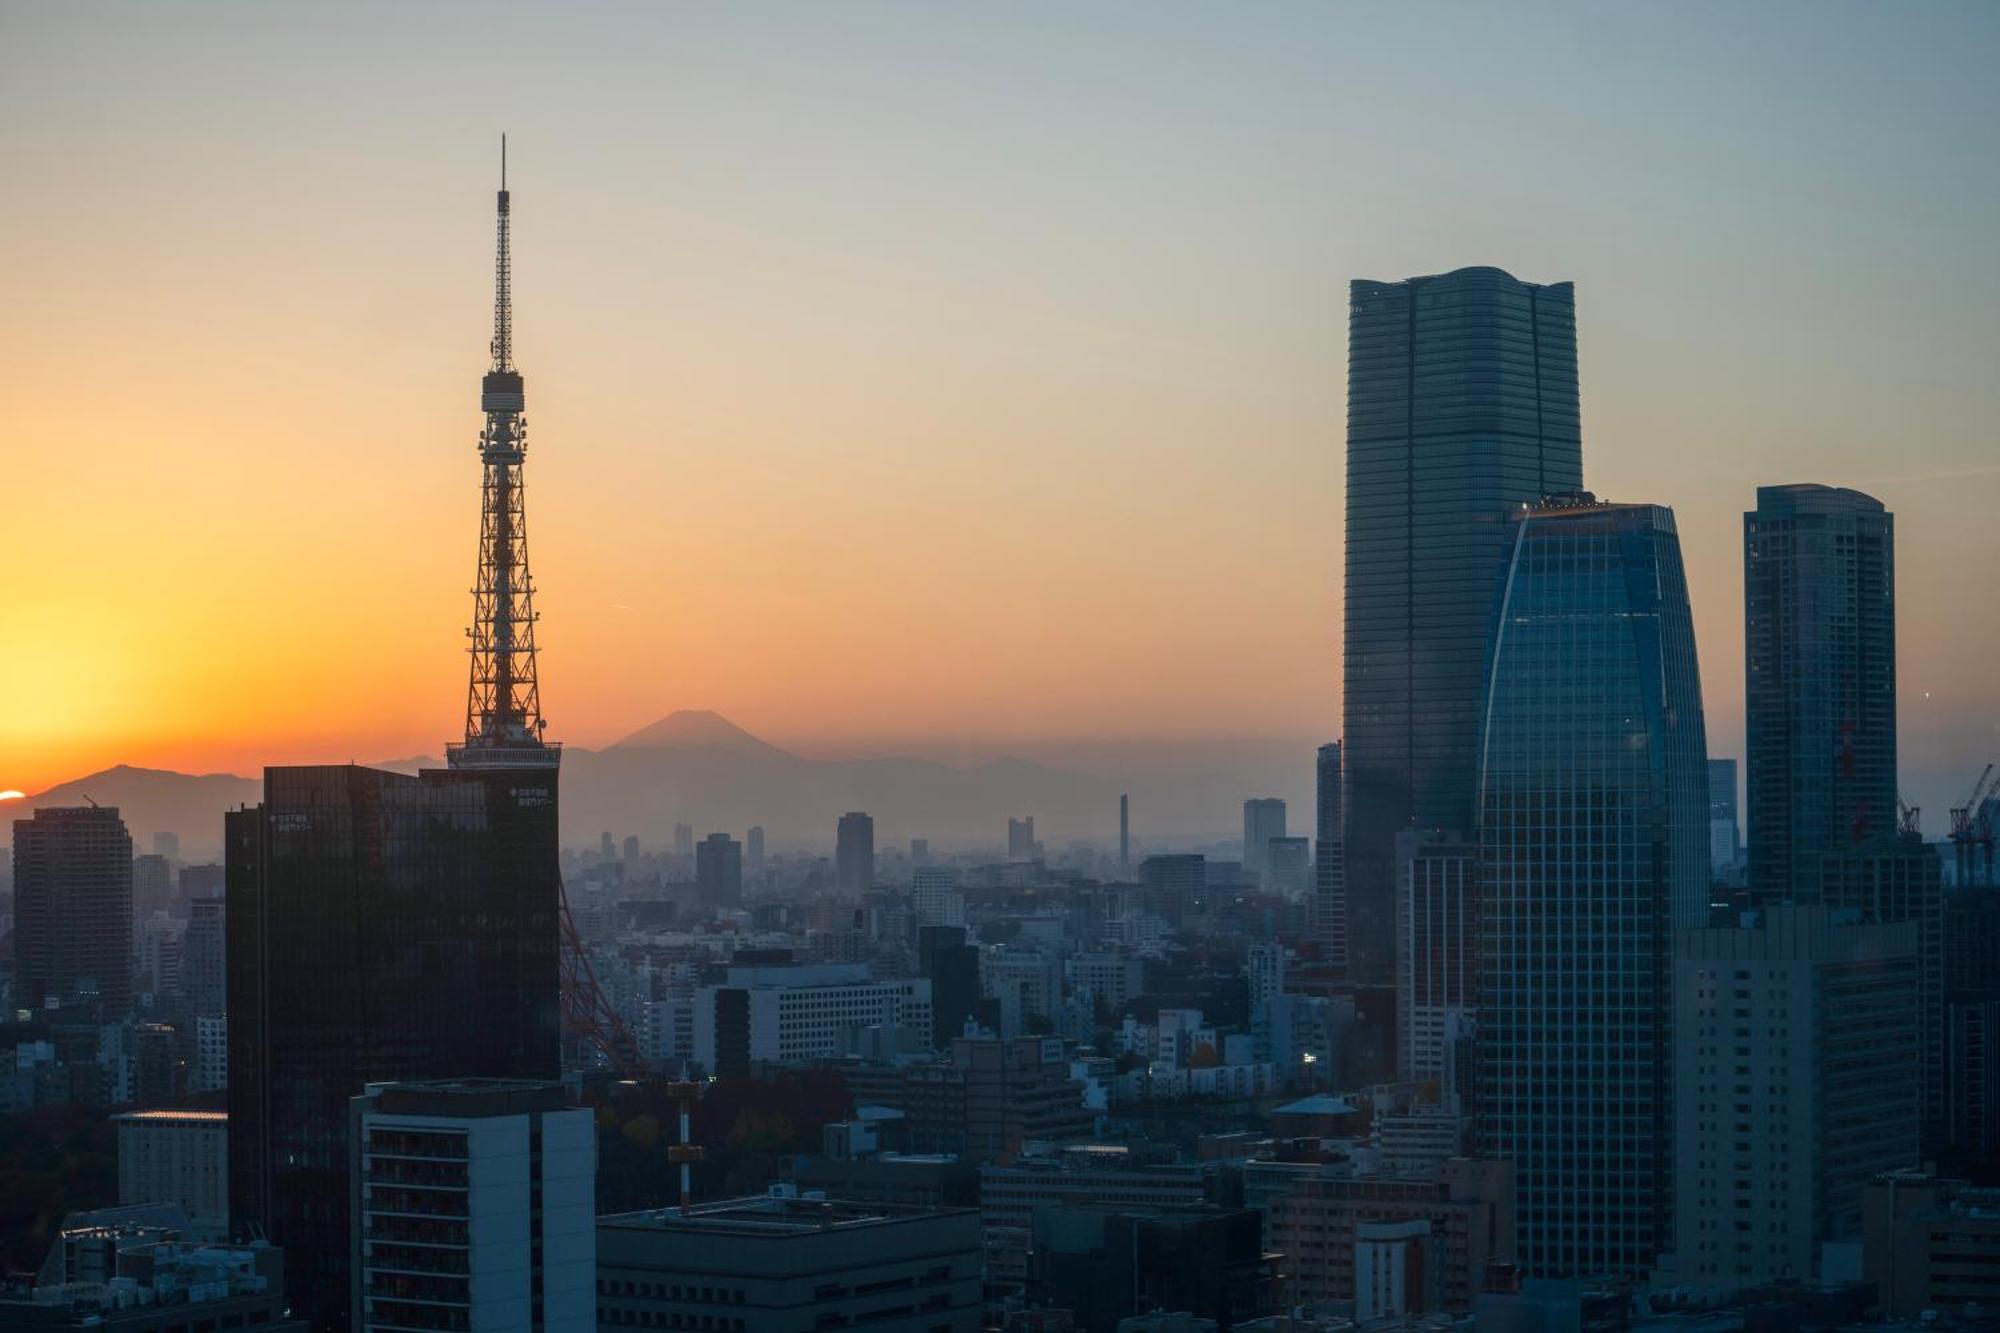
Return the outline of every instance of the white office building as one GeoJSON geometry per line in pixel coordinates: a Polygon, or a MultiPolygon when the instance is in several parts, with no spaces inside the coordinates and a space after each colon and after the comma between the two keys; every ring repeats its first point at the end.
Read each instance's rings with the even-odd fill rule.
{"type": "Polygon", "coordinates": [[[470,1333],[594,1333],[596,1324],[595,1123],[590,1109],[569,1107],[562,1085],[500,1078],[378,1084],[352,1100],[352,1280],[356,1330],[453,1329],[470,1333]]]}
{"type": "Polygon", "coordinates": [[[926,979],[875,980],[867,963],[730,967],[724,984],[695,990],[693,1049],[695,1062],[710,1074],[743,1074],[755,1063],[789,1063],[810,1061],[845,1054],[859,1034],[870,1029],[893,1029],[927,1049],[931,1034],[931,982],[926,979]]]}
{"type": "Polygon", "coordinates": [[[221,1111],[164,1109],[127,1112],[116,1116],[120,1205],[171,1204],[180,1206],[191,1220],[195,1239],[226,1240],[228,1228],[227,1114],[221,1111]]]}

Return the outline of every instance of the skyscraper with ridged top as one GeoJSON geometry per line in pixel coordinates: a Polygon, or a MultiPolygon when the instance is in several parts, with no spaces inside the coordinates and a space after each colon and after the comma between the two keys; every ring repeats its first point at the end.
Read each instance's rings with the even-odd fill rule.
{"type": "Polygon", "coordinates": [[[1363,983],[1386,984],[1394,979],[1395,838],[1405,828],[1470,834],[1482,663],[1495,590],[1508,544],[1510,510],[1583,485],[1573,287],[1525,283],[1496,268],[1478,267],[1398,282],[1356,281],[1351,284],[1347,459],[1343,763],[1345,791],[1344,899],[1352,974],[1363,983]]]}

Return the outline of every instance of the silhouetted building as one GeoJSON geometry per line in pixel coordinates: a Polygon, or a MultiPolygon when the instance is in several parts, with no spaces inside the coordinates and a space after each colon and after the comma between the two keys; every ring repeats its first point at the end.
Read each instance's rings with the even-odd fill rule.
{"type": "Polygon", "coordinates": [[[1741,849],[1737,788],[1737,762],[1733,759],[1709,759],[1708,764],[1709,790],[1710,863],[1712,876],[1720,882],[1733,874],[1741,849]]]}
{"type": "Polygon", "coordinates": [[[1033,815],[1022,818],[1009,817],[1007,831],[1007,853],[1010,861],[1028,861],[1041,857],[1041,849],[1035,835],[1035,825],[1033,815]]]}
{"type": "Polygon", "coordinates": [[[1343,757],[1349,950],[1355,977],[1365,983],[1394,983],[1395,834],[1407,828],[1472,828],[1482,676],[1495,594],[1512,539],[1506,519],[1511,509],[1582,485],[1573,288],[1524,283],[1495,268],[1479,267],[1399,282],[1356,281],[1351,284],[1347,451],[1343,757]]]}
{"type": "Polygon", "coordinates": [[[696,878],[699,898],[704,905],[724,908],[741,906],[743,894],[743,849],[741,844],[723,832],[709,834],[696,848],[696,878]]]}
{"type": "Polygon", "coordinates": [[[1130,875],[1130,847],[1129,794],[1121,794],[1119,800],[1119,872],[1122,878],[1130,875]]]}
{"type": "Polygon", "coordinates": [[[358,1206],[350,1249],[356,1333],[393,1333],[397,1330],[544,1330],[548,1333],[593,1333],[597,1323],[595,1177],[598,1152],[594,1111],[569,1105],[562,1084],[500,1079],[465,1079],[376,1084],[350,1101],[353,1193],[358,1206]]]}
{"type": "Polygon", "coordinates": [[[918,925],[919,974],[930,980],[932,992],[932,1046],[944,1050],[954,1038],[963,1035],[966,1021],[974,1015],[981,995],[978,947],[966,943],[964,927],[951,925],[918,925]]]}
{"type": "Polygon", "coordinates": [[[1915,831],[1878,837],[1860,845],[1822,852],[1816,857],[1815,893],[1800,895],[1798,900],[1852,912],[1862,921],[1876,923],[1912,922],[1917,927],[1920,1021],[1918,1042],[1925,1151],[1934,1151],[1945,1135],[1946,1058],[1945,909],[1941,857],[1915,831]]]}
{"type": "Polygon", "coordinates": [[[98,998],[101,1022],[122,1019],[132,1008],[134,862],[131,839],[116,807],[47,807],[13,823],[15,1007],[39,1010],[51,1004],[73,1004],[81,994],[98,998]]]}
{"type": "Polygon", "coordinates": [[[1944,1138],[1948,1149],[1970,1161],[2000,1164],[2000,1067],[2000,895],[1984,887],[1954,890],[1946,899],[1944,939],[1944,978],[1946,1009],[1944,1064],[1946,1073],[1944,1138]]]}
{"type": "Polygon", "coordinates": [[[1200,854],[1149,855],[1141,864],[1140,872],[1146,891],[1148,907],[1171,923],[1177,924],[1200,909],[1207,896],[1207,868],[1204,856],[1200,854]]]}
{"type": "Polygon", "coordinates": [[[1757,901],[1815,900],[1819,856],[1894,834],[1897,824],[1893,518],[1878,501],[1857,491],[1810,484],[1759,487],[1756,509],[1744,515],[1746,695],[1750,890],[1757,901]]]}
{"type": "Polygon", "coordinates": [[[1517,514],[1494,631],[1481,770],[1477,1127],[1483,1153],[1516,1163],[1520,1256],[1531,1277],[1645,1273],[1671,1244],[1673,1066],[1671,1045],[1673,931],[1705,924],[1709,897],[1706,749],[1693,625],[1673,515],[1661,506],[1600,503],[1583,494],[1544,503],[1517,514]]]}
{"type": "Polygon", "coordinates": [[[1262,883],[1267,864],[1268,844],[1272,839],[1287,836],[1286,803],[1278,798],[1264,797],[1246,800],[1243,807],[1243,844],[1242,869],[1251,883],[1262,883]]]}
{"type": "Polygon", "coordinates": [[[859,897],[873,887],[875,878],[874,823],[869,815],[859,812],[849,812],[839,818],[837,829],[836,864],[836,887],[843,896],[859,897]]]}
{"type": "Polygon", "coordinates": [[[1342,758],[1340,742],[1330,742],[1319,746],[1316,759],[1315,896],[1314,932],[1324,960],[1340,969],[1348,965],[1347,915],[1345,893],[1342,796],[1342,758]]]}
{"type": "Polygon", "coordinates": [[[674,828],[674,855],[677,861],[683,868],[681,873],[685,873],[685,867],[691,862],[695,851],[695,839],[693,826],[683,823],[677,823],[674,828]]]}
{"type": "Polygon", "coordinates": [[[753,825],[747,830],[745,846],[747,868],[753,872],[761,871],[765,864],[766,853],[765,848],[766,831],[762,825],[753,825]]]}
{"type": "Polygon", "coordinates": [[[267,768],[263,804],[226,815],[231,1219],[236,1228],[255,1228],[287,1249],[293,1304],[324,1327],[348,1321],[348,1101],[372,1082],[458,1077],[559,1078],[557,774],[555,768],[425,771],[415,777],[351,766],[267,768]]]}
{"type": "Polygon", "coordinates": [[[1278,1256],[1263,1245],[1263,1213],[1253,1209],[1230,1209],[1206,1205],[1150,1210],[1105,1204],[1045,1208],[1035,1212],[1030,1295],[1035,1304],[1072,1311],[1077,1328],[1093,1333],[1110,1333],[1126,1318],[1164,1310],[1207,1320],[1224,1333],[1237,1325],[1277,1314],[1282,1306],[1278,1256]]]}
{"type": "Polygon", "coordinates": [[[1313,887],[1313,871],[1311,839],[1304,837],[1279,836],[1269,839],[1265,844],[1266,861],[1263,879],[1265,891],[1296,900],[1306,900],[1313,887]]]}

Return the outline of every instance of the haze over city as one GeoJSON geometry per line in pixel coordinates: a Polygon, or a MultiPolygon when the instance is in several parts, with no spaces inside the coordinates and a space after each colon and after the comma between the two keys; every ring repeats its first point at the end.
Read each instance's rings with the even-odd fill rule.
{"type": "Polygon", "coordinates": [[[464,396],[486,335],[486,205],[505,128],[518,192],[520,352],[535,381],[532,519],[550,736],[598,748],[676,709],[713,709],[767,740],[818,759],[893,754],[971,763],[1008,754],[1114,778],[1163,748],[1285,743],[1297,759],[1268,780],[1304,794],[1312,742],[1338,732],[1346,283],[1493,263],[1529,281],[1576,283],[1585,455],[1594,491],[1675,505],[1687,555],[1712,753],[1742,750],[1741,521],[1759,483],[1810,480],[1861,487],[1896,511],[1902,782],[1933,828],[2000,738],[2000,617],[1973,613],[2000,552],[1993,351],[2000,338],[1991,135],[2000,26],[1985,5],[1479,9],[1435,13],[1399,7],[597,7],[578,15],[476,6],[339,10],[75,5],[0,9],[1,357],[8,627],[0,684],[0,787],[33,793],[114,763],[255,775],[264,764],[435,754],[462,708],[474,434],[464,396]]]}

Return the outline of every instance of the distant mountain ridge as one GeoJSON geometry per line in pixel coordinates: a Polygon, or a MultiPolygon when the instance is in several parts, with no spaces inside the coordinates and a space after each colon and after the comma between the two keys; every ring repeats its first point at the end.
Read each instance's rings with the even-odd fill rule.
{"type": "MultiPolygon", "coordinates": [[[[774,846],[789,842],[831,845],[835,821],[849,809],[874,813],[880,843],[919,835],[947,844],[998,845],[1009,815],[1036,814],[1045,840],[1085,835],[1102,842],[1115,835],[1117,797],[1132,792],[1135,829],[1178,832],[1231,829],[1245,794],[1291,790],[1299,827],[1309,827],[1310,748],[1272,745],[1172,766],[1127,760],[1129,779],[1088,775],[1005,755],[963,768],[932,760],[894,756],[830,760],[809,759],[770,744],[710,710],[673,711],[600,751],[565,745],[562,767],[562,836],[568,845],[594,844],[601,831],[638,835],[647,846],[669,845],[674,824],[686,822],[702,833],[764,825],[774,846]]],[[[119,765],[11,803],[17,819],[44,805],[84,804],[84,794],[121,810],[139,851],[149,851],[155,830],[179,833],[185,860],[219,856],[223,811],[261,800],[262,779],[226,774],[196,775],[119,765]]],[[[371,765],[404,773],[442,765],[436,757],[414,756],[371,765]]]]}

